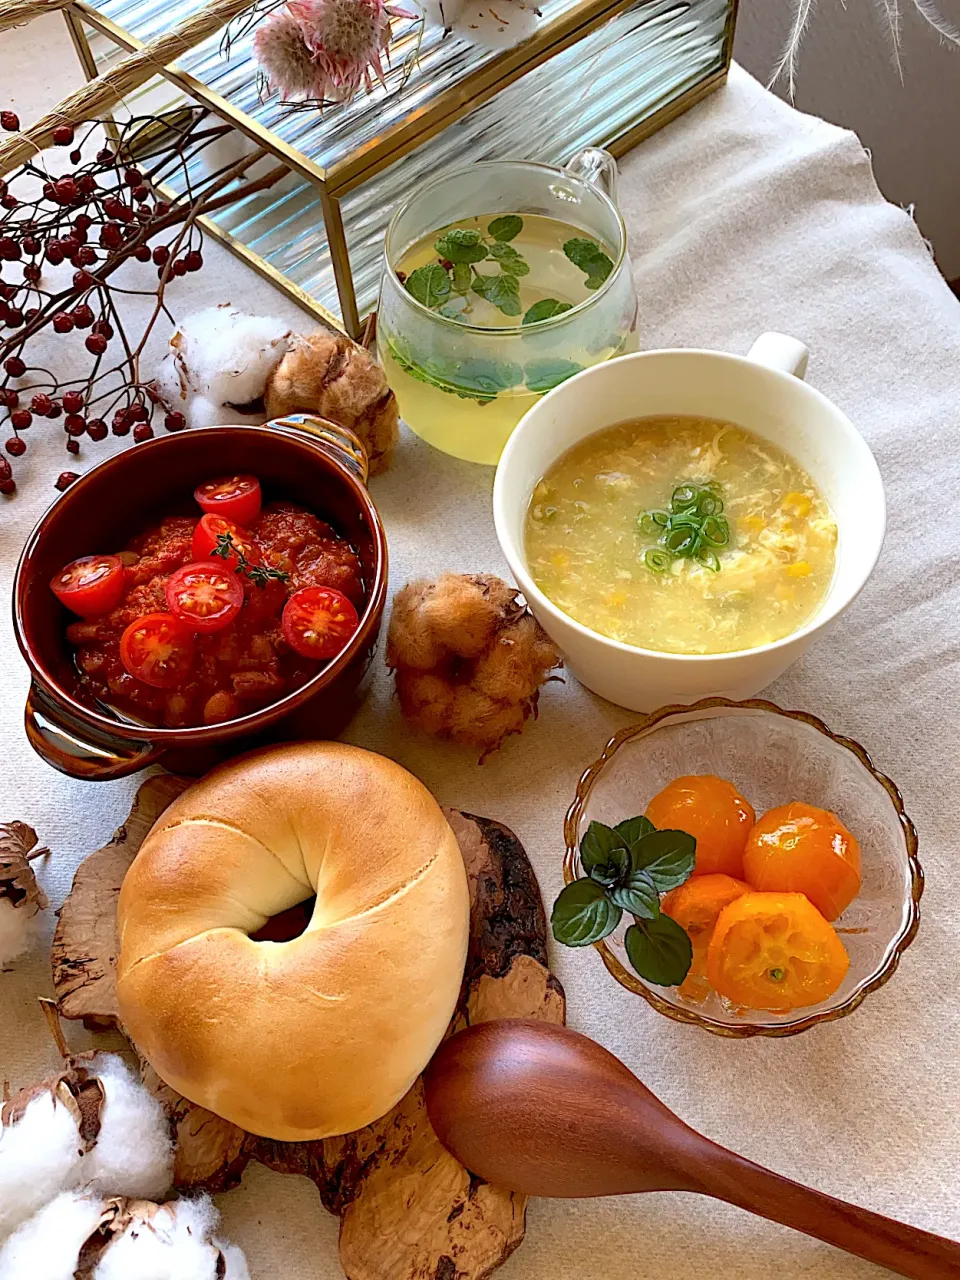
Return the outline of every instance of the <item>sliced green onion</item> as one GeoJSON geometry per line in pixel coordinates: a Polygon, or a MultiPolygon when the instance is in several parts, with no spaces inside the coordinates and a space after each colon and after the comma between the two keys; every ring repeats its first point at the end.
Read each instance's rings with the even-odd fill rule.
{"type": "Polygon", "coordinates": [[[723,517],[707,516],[701,527],[701,536],[703,541],[712,547],[726,546],[730,539],[728,522],[723,517]]]}
{"type": "Polygon", "coordinates": [[[673,559],[694,559],[711,571],[718,572],[722,566],[713,548],[727,546],[730,541],[729,521],[721,514],[724,508],[721,488],[715,480],[703,485],[690,481],[676,486],[672,492],[669,512],[654,510],[643,512],[637,517],[638,530],[644,537],[657,537],[658,545],[647,549],[643,556],[646,566],[655,572],[664,573],[673,559]]]}
{"type": "Polygon", "coordinates": [[[671,557],[666,551],[656,548],[648,548],[644,554],[644,562],[648,568],[657,573],[664,573],[669,569],[671,561],[671,557]]]}
{"type": "Polygon", "coordinates": [[[712,493],[704,491],[700,494],[696,509],[698,514],[703,517],[710,517],[718,515],[723,509],[723,503],[721,499],[712,493]]]}
{"type": "Polygon", "coordinates": [[[701,548],[698,553],[697,558],[700,563],[706,568],[714,572],[719,572],[721,567],[719,559],[715,552],[707,548],[701,548]]]}
{"type": "Polygon", "coordinates": [[[700,492],[698,487],[692,484],[677,486],[673,492],[671,500],[671,508],[675,514],[696,506],[700,492]]]}

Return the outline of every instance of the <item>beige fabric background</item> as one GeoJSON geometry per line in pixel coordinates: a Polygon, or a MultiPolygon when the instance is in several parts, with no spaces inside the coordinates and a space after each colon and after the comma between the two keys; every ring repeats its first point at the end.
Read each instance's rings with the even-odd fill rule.
{"type": "MultiPolygon", "coordinates": [[[[894,980],[849,1019],[785,1041],[727,1042],[667,1021],[612,983],[595,954],[555,950],[554,963],[568,994],[570,1022],[621,1056],[684,1119],[747,1156],[834,1194],[960,1239],[960,914],[956,874],[960,647],[960,522],[952,505],[960,496],[960,308],[941,281],[909,216],[883,202],[855,137],[791,111],[737,69],[727,88],[638,149],[623,165],[622,194],[641,305],[641,346],[708,346],[742,353],[765,328],[795,333],[813,348],[809,378],[852,416],[876,452],[888,489],[890,510],[887,546],[871,584],[843,620],[768,692],[781,704],[808,709],[862,742],[900,785],[918,827],[928,882],[920,934],[894,980]]],[[[533,1202],[526,1242],[501,1272],[505,1280],[771,1279],[866,1280],[880,1270],[737,1210],[689,1196],[663,1195],[594,1202],[533,1202]]],[[[549,902],[561,886],[561,820],[581,771],[629,716],[570,683],[546,688],[539,720],[480,768],[471,754],[407,732],[382,669],[373,696],[346,736],[400,760],[431,786],[441,801],[504,820],[525,842],[549,902]]],[[[393,586],[446,569],[503,571],[489,512],[492,472],[448,459],[406,435],[392,468],[372,485],[390,537],[393,586]]],[[[27,679],[3,611],[0,623],[0,818],[28,819],[56,853],[39,874],[56,905],[78,861],[108,837],[127,811],[135,783],[79,784],[50,771],[28,750],[20,724],[27,679]]],[[[252,1167],[240,1188],[220,1198],[227,1233],[245,1247],[256,1280],[336,1280],[336,1221],[321,1209],[311,1183],[252,1167]]],[[[46,955],[41,949],[0,978],[0,1075],[19,1085],[48,1073],[56,1060],[35,999],[50,989],[46,955]]],[[[55,18],[0,38],[0,97],[30,118],[80,78],[60,24],[55,18]]],[[[0,590],[6,599],[19,546],[52,495],[50,480],[67,463],[58,432],[37,426],[18,474],[22,492],[0,512],[0,590]]],[[[210,248],[207,268],[172,302],[183,311],[220,300],[304,319],[229,256],[210,248]]],[[[104,446],[87,446],[84,467],[104,457],[104,446]]]]}

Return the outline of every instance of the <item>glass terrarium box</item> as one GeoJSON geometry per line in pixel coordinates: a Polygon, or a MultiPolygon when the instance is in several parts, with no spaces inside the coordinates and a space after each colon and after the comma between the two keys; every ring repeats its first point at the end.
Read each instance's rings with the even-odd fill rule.
{"type": "MultiPolygon", "coordinates": [[[[384,78],[346,103],[323,105],[284,102],[267,88],[253,52],[258,6],[193,48],[127,100],[129,110],[169,108],[186,100],[202,103],[232,126],[236,155],[258,147],[289,170],[282,180],[218,212],[208,220],[208,229],[286,293],[320,317],[357,338],[378,300],[386,229],[397,206],[428,181],[475,161],[525,160],[561,166],[583,147],[600,145],[618,156],[723,83],[730,61],[736,0],[544,0],[537,14],[527,9],[524,39],[497,50],[421,16],[395,19],[384,78]]],[[[102,0],[98,6],[76,0],[63,11],[87,74],[92,78],[203,7],[203,0],[102,0]]],[[[196,164],[211,164],[207,153],[196,164]]]]}

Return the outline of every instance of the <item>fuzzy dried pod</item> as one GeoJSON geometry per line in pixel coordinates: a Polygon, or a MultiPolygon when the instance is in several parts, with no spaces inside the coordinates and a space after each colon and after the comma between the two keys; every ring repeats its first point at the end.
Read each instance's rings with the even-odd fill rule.
{"type": "Polygon", "coordinates": [[[388,632],[386,662],[393,669],[402,710],[410,721],[426,732],[480,749],[484,756],[498,747],[506,735],[521,732],[525,719],[536,711],[540,687],[561,661],[557,650],[520,599],[519,593],[494,575],[460,575],[447,573],[432,581],[416,581],[403,588],[395,598],[388,632]]]}
{"type": "Polygon", "coordinates": [[[35,831],[24,822],[15,821],[0,825],[0,966],[6,965],[24,953],[30,945],[35,931],[35,918],[49,903],[37,881],[30,861],[50,852],[45,848],[38,848],[38,839],[35,831]]]}
{"type": "Polygon", "coordinates": [[[332,331],[319,330],[304,338],[294,338],[286,354],[267,379],[264,397],[267,417],[271,419],[298,412],[317,414],[352,430],[363,444],[367,453],[370,475],[386,470],[399,433],[399,413],[394,393],[390,390],[383,369],[367,350],[343,335],[332,331]]]}

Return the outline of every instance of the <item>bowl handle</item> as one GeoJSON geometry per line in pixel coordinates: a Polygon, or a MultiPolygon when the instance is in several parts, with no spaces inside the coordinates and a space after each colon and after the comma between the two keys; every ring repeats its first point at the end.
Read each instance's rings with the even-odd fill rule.
{"type": "Polygon", "coordinates": [[[326,451],[343,464],[366,486],[368,476],[368,461],[366,451],[358,436],[351,430],[332,420],[311,414],[294,413],[267,422],[265,426],[298,435],[307,434],[324,446],[326,451]]]}
{"type": "Polygon", "coordinates": [[[49,699],[37,685],[33,684],[28,694],[25,709],[25,729],[30,744],[46,763],[66,775],[83,780],[113,780],[134,773],[159,760],[164,750],[147,742],[126,742],[95,733],[75,722],[49,699]]]}
{"type": "Polygon", "coordinates": [[[806,374],[809,350],[802,342],[790,336],[774,332],[768,332],[763,334],[755,341],[747,355],[747,359],[770,368],[795,376],[802,380],[806,374]]]}

